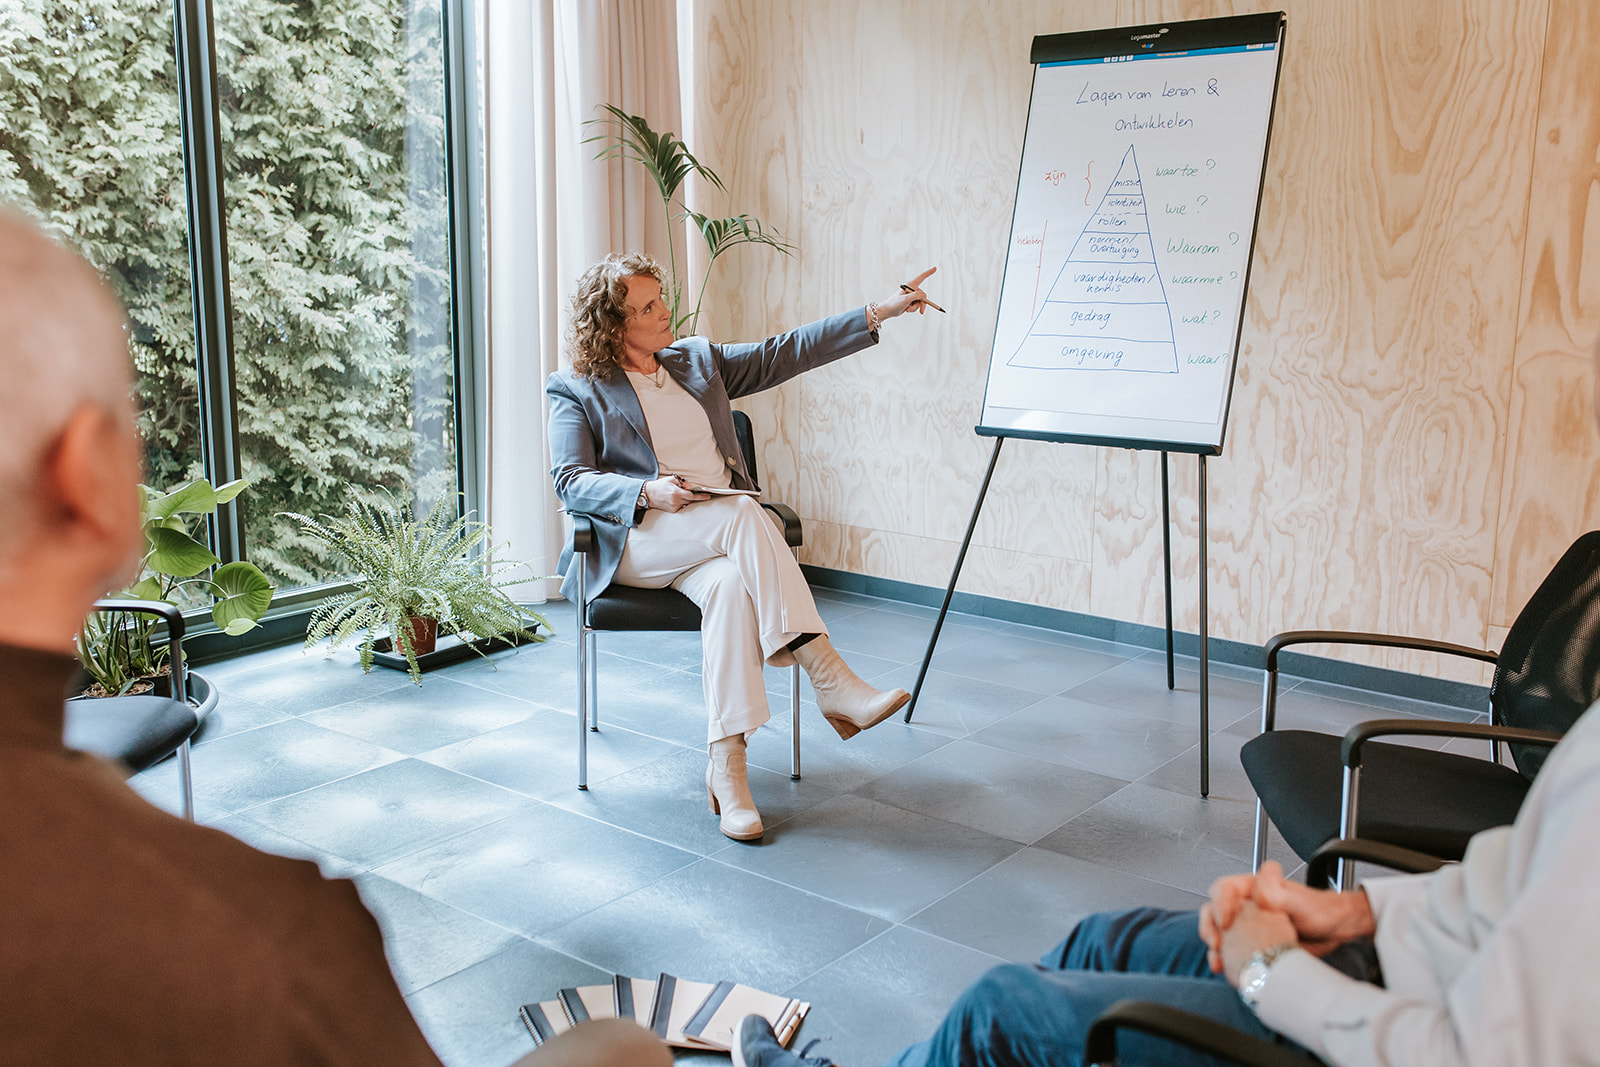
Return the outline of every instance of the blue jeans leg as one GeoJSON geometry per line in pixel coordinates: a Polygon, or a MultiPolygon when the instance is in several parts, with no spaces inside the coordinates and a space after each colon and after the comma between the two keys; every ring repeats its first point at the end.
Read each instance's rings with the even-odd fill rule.
{"type": "MultiPolygon", "coordinates": [[[[1083,1043],[1093,1019],[1118,1000],[1130,998],[1169,1004],[1269,1040],[1284,1041],[1259,1023],[1224,979],[1208,972],[1195,914],[1139,909],[1088,917],[1038,967],[1012,964],[994,968],[961,995],[933,1036],[889,1061],[895,1067],[1034,1067],[1081,1064],[1083,1043]]],[[[1119,1040],[1119,1062],[1127,1066],[1213,1067],[1223,1061],[1166,1042],[1125,1031],[1119,1040]]]]}

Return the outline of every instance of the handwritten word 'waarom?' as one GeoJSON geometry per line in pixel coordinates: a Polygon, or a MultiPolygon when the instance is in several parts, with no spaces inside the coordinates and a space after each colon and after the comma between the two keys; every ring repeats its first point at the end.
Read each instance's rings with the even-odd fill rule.
{"type": "Polygon", "coordinates": [[[1210,255],[1220,251],[1220,245],[1208,243],[1194,243],[1186,240],[1168,238],[1166,251],[1169,253],[1210,255]]]}

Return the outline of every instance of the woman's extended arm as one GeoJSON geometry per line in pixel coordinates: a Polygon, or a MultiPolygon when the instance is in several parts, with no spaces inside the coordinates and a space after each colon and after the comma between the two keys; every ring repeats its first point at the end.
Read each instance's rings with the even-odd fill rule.
{"type": "Polygon", "coordinates": [[[888,299],[823,319],[756,343],[711,345],[712,350],[729,396],[737,398],[774,387],[799,374],[863,350],[877,342],[876,329],[882,322],[913,310],[923,312],[928,300],[919,286],[936,268],[929,268],[888,299]]]}

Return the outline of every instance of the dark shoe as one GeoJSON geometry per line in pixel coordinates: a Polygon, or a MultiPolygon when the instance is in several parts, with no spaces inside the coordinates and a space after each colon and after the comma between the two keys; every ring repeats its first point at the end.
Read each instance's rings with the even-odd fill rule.
{"type": "Polygon", "coordinates": [[[820,1058],[809,1058],[805,1055],[819,1042],[813,1040],[798,1055],[782,1047],[766,1019],[758,1015],[749,1015],[742,1020],[735,1031],[731,1052],[734,1067],[837,1067],[831,1061],[820,1058]]]}

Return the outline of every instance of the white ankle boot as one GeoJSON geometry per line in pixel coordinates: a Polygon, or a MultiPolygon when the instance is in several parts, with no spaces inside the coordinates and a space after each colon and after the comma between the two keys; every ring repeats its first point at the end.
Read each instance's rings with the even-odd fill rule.
{"type": "Polygon", "coordinates": [[[720,815],[720,830],[727,838],[742,841],[758,839],[764,834],[764,828],[748,788],[746,742],[743,734],[735,734],[710,743],[706,783],[711,813],[720,815]]]}
{"type": "Polygon", "coordinates": [[[816,637],[792,652],[811,680],[820,711],[844,740],[883,721],[908,702],[911,697],[902,689],[881,692],[860,679],[846,664],[825,635],[816,637]]]}

